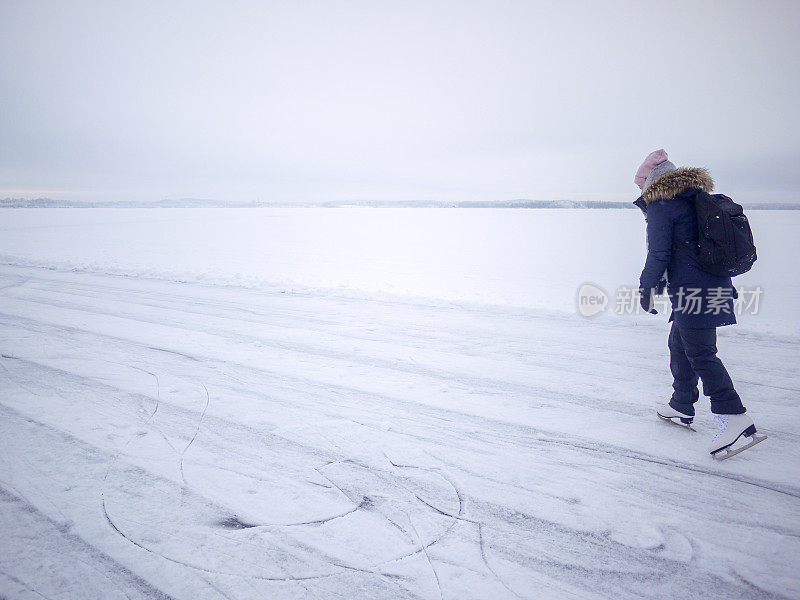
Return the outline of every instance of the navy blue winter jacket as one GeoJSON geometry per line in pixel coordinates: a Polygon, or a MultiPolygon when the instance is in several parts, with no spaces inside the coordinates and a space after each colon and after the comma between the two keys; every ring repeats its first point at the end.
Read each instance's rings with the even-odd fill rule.
{"type": "Polygon", "coordinates": [[[680,168],[654,180],[635,203],[644,213],[647,225],[647,238],[648,250],[645,265],[640,278],[640,288],[647,291],[656,288],[662,277],[666,276],[668,282],[667,289],[673,310],[670,320],[674,320],[678,327],[691,328],[711,328],[737,323],[732,306],[736,294],[730,277],[717,276],[703,271],[696,260],[675,246],[682,245],[693,251],[697,251],[698,235],[696,218],[693,203],[693,196],[700,191],[711,192],[713,188],[713,181],[705,169],[693,168],[680,168]]]}

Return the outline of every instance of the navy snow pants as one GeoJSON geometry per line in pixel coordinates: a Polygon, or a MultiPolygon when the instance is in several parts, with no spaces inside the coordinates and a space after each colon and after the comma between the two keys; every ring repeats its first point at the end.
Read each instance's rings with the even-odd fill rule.
{"type": "Polygon", "coordinates": [[[673,394],[669,404],[675,409],[691,416],[695,415],[694,403],[699,399],[698,378],[702,381],[704,394],[710,397],[712,414],[744,414],[745,409],[728,373],[721,360],[717,357],[716,336],[716,328],[700,329],[679,328],[673,321],[668,340],[670,355],[670,367],[673,378],[673,394]]]}

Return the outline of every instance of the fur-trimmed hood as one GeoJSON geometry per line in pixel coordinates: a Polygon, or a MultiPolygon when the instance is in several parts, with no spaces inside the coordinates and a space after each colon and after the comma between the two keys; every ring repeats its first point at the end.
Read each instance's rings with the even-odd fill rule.
{"type": "Polygon", "coordinates": [[[708,171],[703,168],[681,167],[674,171],[662,175],[654,180],[644,191],[641,198],[646,205],[654,201],[672,198],[691,188],[697,188],[709,194],[713,189],[714,183],[708,171]]]}

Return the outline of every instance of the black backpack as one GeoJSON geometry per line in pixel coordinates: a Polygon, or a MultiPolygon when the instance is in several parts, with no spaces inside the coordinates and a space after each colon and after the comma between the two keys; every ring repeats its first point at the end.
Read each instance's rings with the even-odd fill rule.
{"type": "Polygon", "coordinates": [[[720,194],[710,194],[697,190],[693,197],[693,201],[698,225],[698,249],[696,253],[691,251],[683,244],[675,244],[682,250],[697,260],[703,270],[714,275],[732,277],[749,271],[756,260],[757,255],[749,222],[743,212],[743,208],[727,196],[720,194]]]}

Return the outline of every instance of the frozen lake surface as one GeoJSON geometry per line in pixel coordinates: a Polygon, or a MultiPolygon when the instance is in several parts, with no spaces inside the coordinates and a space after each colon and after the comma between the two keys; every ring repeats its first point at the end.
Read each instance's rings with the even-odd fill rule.
{"type": "MultiPolygon", "coordinates": [[[[576,293],[582,283],[598,284],[612,296],[619,287],[636,288],[645,253],[644,222],[639,210],[523,209],[352,209],[21,209],[0,211],[0,260],[12,264],[263,289],[373,297],[413,297],[464,304],[487,304],[575,312],[576,293]]],[[[800,276],[796,267],[800,256],[800,211],[749,211],[760,255],[755,270],[736,279],[736,285],[763,288],[758,320],[743,316],[744,327],[800,335],[800,321],[795,313],[795,299],[800,297],[800,276]]]]}
{"type": "Polygon", "coordinates": [[[798,418],[800,318],[796,314],[799,212],[750,211],[760,256],[754,270],[735,283],[764,288],[762,311],[720,331],[720,353],[766,442],[726,462],[714,462],[705,451],[713,430],[706,400],[700,400],[695,433],[658,421],[653,408],[671,393],[666,348],[666,314],[581,317],[574,311],[577,286],[590,281],[609,291],[635,285],[645,254],[642,216],[634,210],[155,209],[0,210],[0,594],[12,598],[482,598],[795,598],[800,596],[800,422],[798,418]]]}

